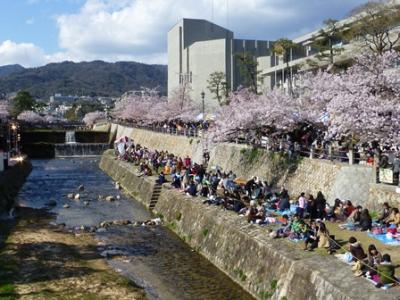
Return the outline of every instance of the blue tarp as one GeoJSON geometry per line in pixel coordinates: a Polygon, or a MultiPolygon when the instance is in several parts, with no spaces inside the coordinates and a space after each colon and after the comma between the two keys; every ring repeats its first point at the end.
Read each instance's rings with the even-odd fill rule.
{"type": "Polygon", "coordinates": [[[378,240],[384,244],[386,245],[395,246],[400,246],[400,240],[394,239],[396,238],[390,239],[388,239],[386,234],[381,234],[375,235],[377,234],[368,233],[368,236],[372,237],[378,240]]]}

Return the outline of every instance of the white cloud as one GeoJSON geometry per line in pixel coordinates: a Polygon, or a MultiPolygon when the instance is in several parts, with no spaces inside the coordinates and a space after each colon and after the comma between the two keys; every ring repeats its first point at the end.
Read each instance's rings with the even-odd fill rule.
{"type": "MultiPolygon", "coordinates": [[[[333,17],[340,11],[343,15],[346,10],[365,1],[364,0],[251,0],[105,0],[87,0],[79,11],[73,14],[64,14],[56,17],[59,33],[58,40],[61,51],[53,54],[47,55],[39,48],[31,44],[14,44],[14,52],[20,51],[28,46],[35,49],[42,56],[35,59],[31,58],[31,64],[50,61],[70,60],[77,61],[101,59],[108,61],[131,60],[153,63],[166,63],[166,38],[168,30],[182,17],[210,19],[214,15],[214,22],[223,26],[229,24],[229,28],[235,32],[235,36],[242,38],[273,39],[285,36],[294,37],[295,33],[303,32],[305,28],[314,29],[315,24],[321,23],[324,18],[333,17]]],[[[55,0],[26,0],[32,3],[36,3],[40,1],[57,1],[55,0]]],[[[28,53],[24,61],[29,61],[28,53]]],[[[4,58],[0,57],[0,64],[4,58]]]]}
{"type": "Polygon", "coordinates": [[[46,64],[47,60],[46,56],[43,50],[31,43],[17,43],[7,40],[0,44],[0,65],[14,64],[18,63],[26,67],[36,66],[46,64]]]}

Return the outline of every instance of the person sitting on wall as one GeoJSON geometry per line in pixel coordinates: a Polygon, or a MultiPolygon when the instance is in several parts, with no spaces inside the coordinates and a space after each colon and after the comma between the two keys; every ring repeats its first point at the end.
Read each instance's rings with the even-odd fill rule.
{"type": "Polygon", "coordinates": [[[359,226],[361,231],[365,231],[373,229],[372,228],[372,219],[369,213],[368,209],[363,209],[360,215],[359,226]]]}
{"type": "Polygon", "coordinates": [[[191,180],[188,186],[184,191],[186,194],[191,196],[194,197],[197,195],[197,189],[194,181],[192,180],[191,180]]]}
{"type": "Polygon", "coordinates": [[[158,180],[156,180],[156,183],[162,185],[162,184],[167,182],[164,172],[161,172],[158,178],[158,180]]]}
{"type": "Polygon", "coordinates": [[[331,207],[330,212],[328,216],[333,221],[344,221],[346,217],[345,218],[344,211],[344,207],[343,203],[340,199],[336,198],[334,202],[334,205],[331,207]]]}
{"type": "Polygon", "coordinates": [[[368,266],[371,268],[368,268],[367,277],[370,278],[374,275],[376,274],[376,270],[377,266],[381,263],[382,259],[382,256],[380,252],[379,252],[374,244],[370,244],[368,247],[367,256],[368,262],[368,266]]]}
{"type": "Polygon", "coordinates": [[[356,229],[356,226],[358,226],[360,221],[361,214],[362,208],[361,206],[357,206],[352,212],[348,218],[347,219],[347,223],[339,226],[342,229],[348,229],[352,230],[356,229]]]}
{"type": "Polygon", "coordinates": [[[343,213],[346,218],[348,218],[352,213],[355,209],[355,208],[350,200],[346,200],[343,206],[343,213]]]}
{"type": "Polygon", "coordinates": [[[306,201],[305,194],[306,193],[302,192],[298,200],[298,205],[297,212],[300,218],[304,218],[303,217],[306,207],[306,201]]]}
{"type": "Polygon", "coordinates": [[[320,191],[319,191],[315,200],[315,204],[317,212],[317,214],[316,218],[323,219],[326,217],[326,200],[322,192],[320,191]]]}
{"type": "Polygon", "coordinates": [[[247,210],[246,214],[248,222],[251,223],[255,222],[257,219],[257,214],[258,212],[256,206],[257,204],[255,200],[252,200],[251,199],[249,208],[247,210]]]}
{"type": "Polygon", "coordinates": [[[393,265],[391,261],[391,258],[389,254],[384,254],[383,256],[382,254],[382,259],[381,263],[377,266],[377,270],[379,277],[379,281],[376,287],[380,287],[386,284],[393,284],[398,285],[399,283],[397,279],[395,277],[395,269],[399,267],[400,267],[399,265],[393,265]]]}
{"type": "Polygon", "coordinates": [[[388,226],[392,225],[399,226],[400,222],[400,216],[399,209],[397,208],[392,208],[391,214],[384,220],[384,223],[388,226]]]}
{"type": "Polygon", "coordinates": [[[171,185],[175,188],[177,189],[181,188],[181,177],[179,173],[175,173],[172,177],[172,181],[171,185]]]}
{"type": "Polygon", "coordinates": [[[389,217],[392,211],[392,209],[388,203],[386,202],[382,204],[382,208],[380,212],[379,217],[377,221],[379,223],[383,223],[385,219],[389,217]]]}
{"type": "Polygon", "coordinates": [[[279,200],[278,207],[279,211],[283,211],[291,209],[290,208],[290,202],[288,193],[286,189],[283,189],[281,193],[280,194],[280,202],[279,200]]]}
{"type": "Polygon", "coordinates": [[[306,237],[304,246],[304,250],[307,251],[311,251],[316,248],[318,247],[318,236],[317,236],[319,228],[314,220],[312,220],[311,222],[310,220],[310,225],[306,234],[306,237]]]}
{"type": "Polygon", "coordinates": [[[257,184],[257,180],[258,180],[256,176],[254,176],[254,177],[247,181],[247,183],[245,185],[245,190],[248,196],[251,197],[252,194],[254,189],[256,189],[258,185],[257,184]]]}
{"type": "Polygon", "coordinates": [[[352,256],[352,260],[355,264],[353,266],[352,270],[354,271],[354,275],[358,277],[359,276],[363,275],[363,269],[365,269],[364,261],[367,257],[361,245],[357,240],[355,237],[350,237],[348,241],[349,241],[350,247],[349,245],[349,250],[352,256]]]}
{"type": "Polygon", "coordinates": [[[280,238],[289,236],[291,224],[289,223],[289,219],[288,215],[284,214],[281,219],[281,227],[274,231],[270,233],[270,237],[273,238],[280,238]]]}

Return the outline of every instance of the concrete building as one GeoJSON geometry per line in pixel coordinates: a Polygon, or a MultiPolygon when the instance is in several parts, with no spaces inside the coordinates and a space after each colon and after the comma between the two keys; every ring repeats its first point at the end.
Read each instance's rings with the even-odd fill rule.
{"type": "MultiPolygon", "coordinates": [[[[327,67],[330,63],[328,60],[322,61],[316,57],[319,52],[313,45],[314,41],[321,37],[321,30],[329,32],[328,28],[321,27],[320,29],[293,39],[294,43],[298,44],[297,49],[291,49],[289,63],[289,68],[287,71],[286,64],[282,58],[276,55],[271,51],[270,56],[263,58],[262,70],[259,75],[264,83],[263,89],[270,89],[274,87],[287,88],[287,82],[288,74],[293,75],[299,70],[306,71],[318,67],[327,67]]],[[[349,40],[340,39],[334,40],[333,48],[340,49],[334,59],[334,63],[338,65],[346,65],[353,58],[362,52],[366,47],[365,41],[362,38],[349,40]]],[[[336,25],[338,29],[350,29],[363,15],[363,13],[338,21],[336,25]]],[[[390,31],[389,38],[394,42],[400,32],[400,23],[399,26],[393,26],[390,31]]],[[[388,3],[388,6],[400,4],[400,0],[393,0],[388,3]]],[[[396,47],[400,48],[400,44],[398,42],[396,47]]]]}
{"type": "MultiPolygon", "coordinates": [[[[223,72],[226,77],[226,81],[230,87],[234,90],[243,83],[240,75],[239,66],[235,55],[246,52],[252,55],[254,60],[259,60],[263,57],[266,58],[270,53],[271,42],[265,41],[235,39],[233,32],[215,24],[205,20],[193,19],[181,19],[168,33],[168,94],[182,85],[190,84],[191,90],[191,96],[196,101],[201,102],[201,91],[205,92],[206,111],[211,110],[219,105],[210,93],[207,87],[210,74],[217,72],[223,72]]],[[[262,68],[262,61],[258,66],[262,68]]]]}
{"type": "MultiPolygon", "coordinates": [[[[226,81],[233,91],[243,83],[235,54],[250,52],[258,64],[258,91],[262,92],[275,87],[288,88],[288,77],[292,78],[300,70],[307,70],[318,67],[325,67],[329,66],[329,61],[321,61],[315,58],[319,51],[313,45],[314,41],[319,38],[321,29],[328,30],[322,27],[315,31],[293,39],[298,46],[290,51],[289,69],[281,56],[273,54],[273,41],[265,41],[235,39],[232,31],[205,20],[189,19],[183,19],[168,32],[168,94],[181,85],[190,84],[192,97],[197,101],[201,101],[201,92],[205,91],[206,107],[210,109],[217,106],[217,102],[210,93],[207,87],[210,74],[217,71],[225,72],[226,81]]],[[[341,52],[334,57],[335,64],[347,64],[351,59],[365,48],[365,43],[362,39],[346,40],[334,40],[333,48],[340,48],[341,52]]],[[[361,14],[341,20],[337,24],[337,28],[349,28],[364,15],[361,14]]],[[[391,39],[395,40],[400,31],[400,26],[392,26],[391,31],[391,39]]],[[[400,5],[400,0],[391,0],[388,5],[400,5]]]]}

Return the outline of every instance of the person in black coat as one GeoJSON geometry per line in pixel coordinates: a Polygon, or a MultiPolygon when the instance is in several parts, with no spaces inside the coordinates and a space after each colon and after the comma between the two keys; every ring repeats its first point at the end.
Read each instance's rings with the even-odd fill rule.
{"type": "Polygon", "coordinates": [[[316,212],[317,212],[316,217],[320,219],[321,219],[325,218],[326,214],[325,210],[326,206],[326,200],[324,196],[321,191],[319,191],[315,200],[316,212]]]}
{"type": "Polygon", "coordinates": [[[369,213],[368,209],[363,209],[360,215],[360,218],[359,225],[361,229],[361,231],[364,231],[371,230],[372,226],[372,219],[369,213]]]}

